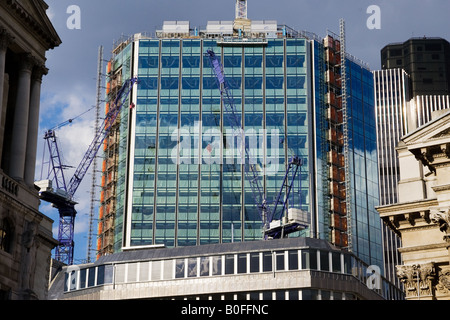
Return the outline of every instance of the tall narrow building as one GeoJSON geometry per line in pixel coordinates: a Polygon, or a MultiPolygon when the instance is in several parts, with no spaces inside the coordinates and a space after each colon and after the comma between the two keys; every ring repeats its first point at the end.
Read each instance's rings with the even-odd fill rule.
{"type": "MultiPolygon", "coordinates": [[[[345,29],[343,23],[340,35],[328,34],[325,39],[308,32],[297,31],[273,21],[258,21],[247,19],[246,1],[237,1],[235,21],[209,21],[204,30],[193,27],[186,21],[166,21],[153,38],[139,33],[115,46],[109,72],[110,90],[128,78],[137,77],[139,81],[127,103],[132,107],[122,109],[114,151],[117,155],[115,183],[117,187],[110,203],[114,206],[114,240],[108,239],[106,233],[99,233],[101,248],[110,245],[114,253],[128,247],[162,245],[172,247],[257,240],[262,239],[262,221],[236,148],[240,144],[230,132],[230,123],[217,80],[206,53],[210,49],[219,57],[233,97],[235,112],[254,152],[266,198],[270,202],[279,193],[289,159],[294,155],[300,157],[302,163],[289,199],[289,206],[305,211],[306,228],[289,235],[325,239],[339,247],[354,252],[368,264],[382,266],[381,222],[374,208],[378,203],[378,187],[373,77],[367,66],[345,52],[345,29]]],[[[106,220],[100,217],[101,229],[106,220]]]]}

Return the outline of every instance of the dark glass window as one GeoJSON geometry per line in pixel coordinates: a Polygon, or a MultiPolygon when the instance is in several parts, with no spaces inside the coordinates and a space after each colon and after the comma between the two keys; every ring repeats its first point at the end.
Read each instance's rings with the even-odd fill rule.
{"type": "Polygon", "coordinates": [[[195,56],[189,57],[190,56],[187,56],[183,57],[183,67],[186,68],[198,68],[200,65],[200,57],[195,56]]]}
{"type": "Polygon", "coordinates": [[[87,269],[81,269],[80,272],[80,289],[85,288],[86,286],[86,279],[87,269]]]}
{"type": "Polygon", "coordinates": [[[287,67],[304,67],[305,61],[305,56],[303,55],[288,55],[287,58],[287,67]]]}
{"type": "Polygon", "coordinates": [[[89,267],[88,282],[88,287],[91,287],[95,285],[95,267],[91,267],[90,269],[89,267]]]}
{"type": "Polygon", "coordinates": [[[281,89],[283,88],[284,78],[282,77],[272,76],[274,77],[267,77],[266,80],[266,85],[267,89],[281,89]]]}
{"type": "Polygon", "coordinates": [[[266,67],[282,67],[283,65],[284,57],[281,55],[269,55],[267,56],[266,57],[266,67]]]}
{"type": "Polygon", "coordinates": [[[225,258],[225,274],[234,274],[234,255],[226,255],[225,258]]]}
{"type": "Polygon", "coordinates": [[[320,251],[320,270],[327,271],[329,271],[329,259],[328,252],[326,251],[320,251]]]}
{"type": "Polygon", "coordinates": [[[288,266],[289,270],[298,270],[298,251],[296,250],[291,250],[289,251],[288,252],[288,266]]]}
{"type": "Polygon", "coordinates": [[[341,272],[341,268],[340,253],[336,252],[333,252],[332,255],[332,268],[333,272],[341,272]]]}
{"type": "Polygon", "coordinates": [[[161,80],[161,89],[178,89],[179,82],[177,77],[162,77],[161,80]]]}
{"type": "Polygon", "coordinates": [[[224,59],[224,67],[241,67],[242,59],[240,56],[225,56],[224,59]]]}
{"type": "Polygon", "coordinates": [[[3,219],[0,223],[0,250],[10,253],[11,249],[11,243],[12,245],[11,238],[12,240],[13,229],[11,224],[8,219],[3,219]]]}
{"type": "Polygon", "coordinates": [[[259,272],[260,268],[260,264],[259,259],[260,254],[258,253],[251,253],[250,256],[250,272],[259,272]]]}
{"type": "Polygon", "coordinates": [[[159,62],[158,57],[154,56],[140,56],[139,59],[139,68],[157,68],[159,62]]]}
{"type": "Polygon", "coordinates": [[[184,77],[182,80],[182,89],[199,89],[200,79],[197,77],[184,77]]]}
{"type": "Polygon", "coordinates": [[[262,65],[262,57],[260,56],[246,56],[245,59],[245,66],[248,67],[261,67],[262,65]]]}
{"type": "Polygon", "coordinates": [[[273,261],[272,253],[270,252],[264,252],[263,255],[263,271],[265,272],[272,271],[272,259],[273,261]]]}
{"type": "Polygon", "coordinates": [[[105,272],[105,267],[106,266],[102,265],[98,267],[97,272],[97,285],[100,285],[104,284],[105,272]]]}
{"type": "Polygon", "coordinates": [[[238,259],[237,272],[240,273],[246,273],[247,271],[247,254],[243,253],[245,254],[240,254],[238,255],[238,259]]]}
{"type": "Polygon", "coordinates": [[[158,78],[156,77],[149,77],[145,78],[143,77],[139,79],[138,85],[138,89],[157,89],[158,87],[158,78]]]}
{"type": "Polygon", "coordinates": [[[285,259],[284,251],[280,251],[282,252],[277,252],[275,253],[276,257],[276,270],[279,271],[284,271],[285,269],[285,262],[284,257],[285,259]]]}

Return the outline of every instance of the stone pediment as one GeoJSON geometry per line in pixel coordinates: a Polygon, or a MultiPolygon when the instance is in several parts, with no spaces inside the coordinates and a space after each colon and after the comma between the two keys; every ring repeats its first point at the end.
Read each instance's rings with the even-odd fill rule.
{"type": "Polygon", "coordinates": [[[410,150],[425,148],[450,144],[450,111],[431,121],[407,135],[401,139],[406,146],[410,150]]]}
{"type": "Polygon", "coordinates": [[[61,44],[61,40],[48,17],[46,13],[48,6],[44,0],[5,0],[6,5],[5,5],[14,17],[23,24],[39,38],[42,42],[46,43],[46,49],[52,49],[61,44]]]}

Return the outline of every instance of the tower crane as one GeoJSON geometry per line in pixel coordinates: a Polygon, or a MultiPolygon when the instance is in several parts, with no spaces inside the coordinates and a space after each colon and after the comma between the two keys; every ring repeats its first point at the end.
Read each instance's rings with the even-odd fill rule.
{"type": "Polygon", "coordinates": [[[207,50],[206,55],[209,59],[213,71],[217,80],[220,93],[224,102],[224,108],[229,121],[234,133],[240,134],[240,141],[245,145],[243,152],[239,147],[238,150],[242,152],[241,156],[245,160],[244,165],[246,178],[249,182],[254,200],[259,212],[262,223],[264,239],[276,239],[285,237],[289,234],[303,229],[308,227],[308,213],[298,208],[288,208],[289,195],[292,189],[297,174],[299,169],[302,165],[302,159],[297,156],[292,156],[287,166],[282,185],[279,192],[275,198],[275,202],[270,204],[267,200],[260,180],[259,169],[256,163],[252,163],[253,158],[250,150],[245,143],[245,137],[243,128],[240,119],[236,113],[236,107],[219,58],[212,50],[207,50]]]}
{"type": "MultiPolygon", "coordinates": [[[[49,167],[47,179],[34,183],[40,188],[39,195],[41,200],[51,203],[53,207],[58,208],[59,216],[58,244],[55,251],[55,259],[68,265],[73,265],[74,245],[74,226],[76,214],[74,196],[98,151],[103,142],[109,133],[113,125],[132,89],[138,78],[133,78],[126,81],[118,92],[116,97],[102,124],[97,131],[93,140],[88,148],[70,181],[66,184],[66,179],[64,175],[64,171],[67,167],[62,164],[60,150],[55,129],[46,130],[44,137],[49,153],[49,167]]],[[[72,122],[70,120],[62,125],[72,122]]]]}

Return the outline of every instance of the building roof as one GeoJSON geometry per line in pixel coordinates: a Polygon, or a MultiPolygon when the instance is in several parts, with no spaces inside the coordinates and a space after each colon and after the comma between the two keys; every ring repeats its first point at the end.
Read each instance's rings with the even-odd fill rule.
{"type": "Polygon", "coordinates": [[[153,260],[195,256],[222,254],[230,254],[232,253],[271,250],[286,250],[290,248],[297,248],[302,247],[320,249],[330,251],[340,251],[340,249],[323,240],[311,238],[298,237],[296,238],[287,238],[283,239],[240,242],[181,247],[171,248],[162,248],[132,249],[110,255],[102,256],[94,264],[103,264],[123,262],[153,260]]]}

